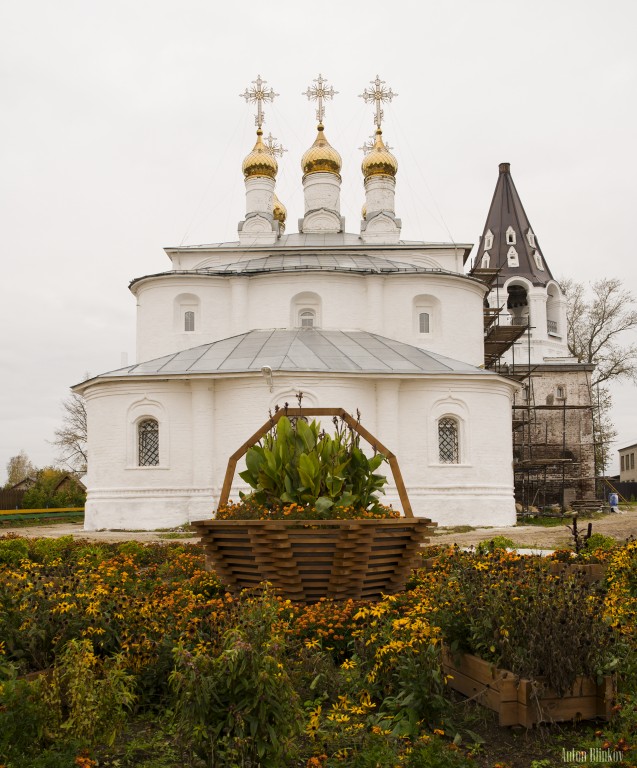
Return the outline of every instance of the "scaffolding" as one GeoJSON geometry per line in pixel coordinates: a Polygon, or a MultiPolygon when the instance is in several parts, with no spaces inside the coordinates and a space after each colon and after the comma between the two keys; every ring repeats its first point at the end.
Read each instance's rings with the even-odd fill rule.
{"type": "Polygon", "coordinates": [[[524,514],[532,510],[558,507],[562,512],[574,502],[585,503],[588,498],[595,497],[594,476],[589,476],[587,468],[591,464],[587,451],[594,451],[594,444],[585,438],[590,433],[586,424],[592,424],[592,398],[589,403],[569,402],[565,395],[558,404],[554,403],[552,395],[545,398],[546,402],[536,401],[536,386],[546,374],[546,366],[531,363],[531,330],[530,318],[522,325],[519,320],[504,313],[507,303],[500,302],[498,277],[500,270],[479,268],[475,266],[469,274],[481,280],[492,290],[495,282],[496,307],[484,306],[485,361],[484,367],[514,380],[523,387],[514,397],[512,412],[512,430],[515,497],[524,514]],[[503,355],[511,349],[511,363],[504,362],[503,355]],[[519,343],[526,333],[526,344],[519,343]]]}

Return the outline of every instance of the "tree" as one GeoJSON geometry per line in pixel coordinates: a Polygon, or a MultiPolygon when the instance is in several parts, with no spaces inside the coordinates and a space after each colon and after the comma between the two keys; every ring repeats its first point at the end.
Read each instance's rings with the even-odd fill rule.
{"type": "Polygon", "coordinates": [[[595,412],[596,474],[604,474],[610,457],[606,446],[617,436],[611,418],[612,399],[608,384],[613,381],[637,381],[637,344],[623,342],[622,335],[637,328],[637,312],[635,308],[635,296],[623,287],[619,278],[603,278],[590,284],[590,292],[583,283],[568,279],[560,281],[567,300],[567,340],[569,352],[580,362],[596,364],[591,378],[592,396],[595,412]]]}
{"type": "Polygon", "coordinates": [[[63,414],[62,427],[54,432],[55,438],[52,442],[58,449],[57,461],[69,468],[79,475],[85,474],[87,469],[87,416],[84,398],[73,391],[70,396],[62,401],[63,414]]]}
{"type": "Polygon", "coordinates": [[[590,284],[592,297],[584,284],[568,279],[560,281],[567,300],[567,340],[570,353],[580,362],[596,364],[596,368],[592,378],[592,386],[601,385],[612,380],[637,380],[637,344],[620,343],[619,336],[637,327],[637,312],[634,307],[636,299],[630,291],[623,289],[621,280],[617,278],[604,278],[590,284]]]}
{"type": "Polygon", "coordinates": [[[80,507],[84,506],[86,495],[83,488],[76,479],[70,476],[63,470],[53,467],[45,467],[37,472],[34,485],[25,492],[22,504],[24,509],[38,509],[72,507],[80,507]]]}
{"type": "Polygon", "coordinates": [[[7,482],[5,487],[9,488],[30,476],[34,476],[37,470],[28,457],[23,448],[17,455],[10,458],[6,466],[7,472],[7,482]]]}

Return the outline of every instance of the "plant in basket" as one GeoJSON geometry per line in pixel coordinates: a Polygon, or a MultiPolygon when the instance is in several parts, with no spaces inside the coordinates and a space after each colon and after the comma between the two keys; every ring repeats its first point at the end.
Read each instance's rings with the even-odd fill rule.
{"type": "Polygon", "coordinates": [[[398,512],[382,504],[379,498],[388,479],[377,471],[387,459],[382,453],[376,452],[370,459],[360,448],[360,436],[340,418],[333,416],[335,432],[332,436],[323,431],[317,421],[307,422],[302,418],[283,415],[259,443],[248,449],[246,456],[246,470],[239,475],[254,490],[248,494],[241,493],[241,502],[234,504],[230,503],[217,510],[216,519],[223,519],[377,519],[399,517],[398,512]]]}
{"type": "Polygon", "coordinates": [[[196,521],[192,524],[200,531],[209,569],[214,569],[222,582],[234,591],[254,587],[266,580],[293,601],[315,602],[323,597],[338,599],[373,599],[402,590],[430,529],[431,520],[413,517],[396,457],[347,412],[339,408],[301,409],[302,393],[298,393],[299,407],[275,411],[270,420],[230,457],[216,516],[213,520],[196,521]],[[379,501],[388,479],[378,471],[386,461],[391,469],[404,515],[379,501]],[[236,503],[227,503],[238,460],[246,454],[246,469],[239,475],[253,489],[236,503]],[[307,422],[307,416],[332,416],[336,433],[327,435],[316,421],[307,422]],[[374,450],[370,458],[360,447],[361,436],[374,450]]]}

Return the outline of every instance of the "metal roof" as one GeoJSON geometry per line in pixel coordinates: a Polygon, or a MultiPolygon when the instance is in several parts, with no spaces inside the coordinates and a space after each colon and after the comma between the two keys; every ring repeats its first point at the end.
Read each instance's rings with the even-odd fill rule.
{"type": "Polygon", "coordinates": [[[500,163],[499,168],[499,175],[486,222],[475,259],[476,276],[479,276],[481,261],[486,250],[484,241],[489,230],[493,235],[493,245],[488,251],[490,255],[489,270],[498,270],[495,281],[500,286],[513,277],[524,277],[536,286],[545,286],[553,277],[540,248],[537,236],[531,226],[512,178],[509,163],[500,163]],[[508,264],[507,254],[512,246],[517,251],[519,266],[513,267],[508,264]],[[507,243],[506,233],[510,226],[515,233],[515,244],[507,243]],[[533,232],[535,239],[535,246],[530,245],[528,232],[533,232]],[[537,253],[543,269],[539,269],[534,253],[537,253]]]}
{"type": "Polygon", "coordinates": [[[159,375],[188,375],[218,373],[259,372],[266,365],[274,371],[382,374],[466,374],[497,375],[479,368],[398,341],[362,331],[325,330],[314,328],[254,330],[246,333],[103,374],[99,378],[159,375]]]}
{"type": "Polygon", "coordinates": [[[310,253],[297,253],[275,254],[223,264],[187,270],[171,270],[139,277],[130,282],[129,287],[149,278],[161,277],[178,274],[216,277],[238,275],[251,275],[286,272],[332,272],[366,274],[436,274],[467,278],[473,276],[436,267],[426,267],[373,255],[337,252],[332,254],[310,253]]]}
{"type": "Polygon", "coordinates": [[[422,273],[434,271],[440,272],[444,270],[420,267],[406,262],[400,262],[377,256],[362,254],[335,253],[331,254],[311,253],[298,253],[300,254],[272,255],[207,268],[200,270],[208,273],[221,274],[235,273],[242,274],[259,272],[317,270],[371,273],[389,273],[399,272],[422,273]]]}

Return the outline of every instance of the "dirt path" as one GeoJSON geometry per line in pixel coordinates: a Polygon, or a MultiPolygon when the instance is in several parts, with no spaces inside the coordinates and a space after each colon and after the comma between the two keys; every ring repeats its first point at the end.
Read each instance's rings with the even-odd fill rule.
{"type": "MultiPolygon", "coordinates": [[[[460,546],[476,545],[481,541],[500,535],[510,538],[520,547],[547,549],[569,546],[571,535],[565,525],[548,528],[528,525],[524,526],[493,528],[477,528],[463,533],[437,529],[431,543],[456,543],[460,546]]],[[[132,540],[143,542],[180,540],[195,543],[199,541],[198,536],[164,531],[84,531],[80,522],[74,523],[65,522],[46,525],[10,528],[0,528],[0,536],[10,533],[31,538],[41,537],[54,538],[68,535],[93,541],[114,542],[132,540]]],[[[593,521],[593,532],[611,536],[622,542],[631,535],[637,538],[637,508],[632,508],[617,514],[608,514],[601,518],[593,521]]],[[[583,520],[580,525],[583,529],[588,521],[583,520]]]]}

